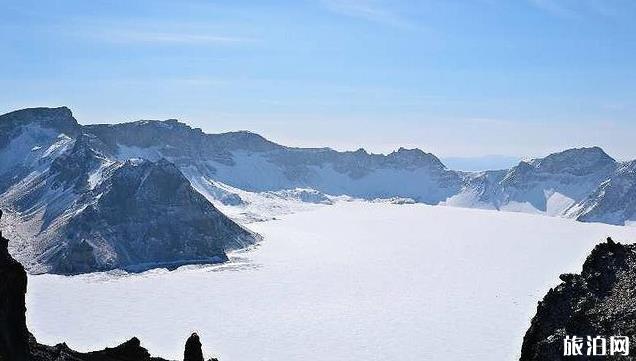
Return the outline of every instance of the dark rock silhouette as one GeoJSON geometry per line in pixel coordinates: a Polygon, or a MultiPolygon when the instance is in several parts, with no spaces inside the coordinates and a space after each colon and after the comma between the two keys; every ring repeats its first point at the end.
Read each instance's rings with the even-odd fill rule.
{"type": "Polygon", "coordinates": [[[204,360],[201,348],[202,345],[199,338],[198,334],[194,333],[187,339],[185,346],[184,357],[184,361],[204,361],[204,360]]]}
{"type": "MultiPolygon", "coordinates": [[[[25,303],[25,298],[27,283],[27,276],[23,267],[9,255],[7,248],[9,241],[3,237],[0,230],[0,360],[5,361],[21,361],[28,360],[29,349],[28,344],[29,335],[27,330],[25,314],[26,310],[25,303]]],[[[3,213],[0,209],[0,219],[3,213]]]]}
{"type": "MultiPolygon", "coordinates": [[[[26,324],[26,314],[25,297],[27,289],[27,274],[21,264],[11,257],[7,248],[9,240],[3,237],[0,231],[0,361],[167,361],[161,358],[152,357],[146,349],[142,347],[139,339],[133,338],[118,346],[98,351],[83,353],[77,352],[71,349],[65,344],[50,346],[39,344],[33,335],[29,333],[26,324]]],[[[203,360],[201,348],[201,343],[197,334],[193,334],[187,341],[184,355],[186,361],[203,360]]],[[[0,219],[3,213],[0,209],[0,219]]]]}
{"type": "Polygon", "coordinates": [[[542,301],[538,304],[537,311],[523,340],[520,361],[585,360],[635,360],[634,356],[615,355],[611,356],[587,356],[585,351],[581,356],[564,356],[564,340],[565,336],[593,337],[600,336],[608,339],[612,336],[629,336],[631,345],[636,345],[636,304],[635,299],[636,291],[636,245],[624,245],[608,238],[606,243],[598,244],[585,261],[581,274],[565,274],[560,276],[562,283],[549,291],[542,301]]]}
{"type": "Polygon", "coordinates": [[[30,352],[32,361],[127,361],[167,361],[163,359],[151,357],[147,350],[141,346],[140,342],[137,338],[133,338],[126,342],[114,348],[107,348],[103,350],[85,353],[80,353],[72,350],[65,344],[59,344],[55,346],[47,346],[39,344],[32,337],[30,346],[31,348],[30,352]]]}

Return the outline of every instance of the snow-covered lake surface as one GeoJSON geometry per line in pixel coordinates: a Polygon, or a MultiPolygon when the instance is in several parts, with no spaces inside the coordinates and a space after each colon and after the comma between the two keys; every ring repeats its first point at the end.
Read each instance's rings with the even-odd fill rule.
{"type": "Polygon", "coordinates": [[[540,297],[557,282],[559,273],[578,272],[589,250],[609,234],[616,240],[636,240],[636,228],[583,223],[535,215],[419,205],[344,202],[249,226],[266,237],[263,243],[254,249],[234,255],[232,263],[218,266],[190,266],[172,272],[157,270],[135,275],[96,274],[72,277],[45,275],[30,277],[27,303],[29,328],[41,342],[52,344],[64,341],[78,350],[101,349],[137,335],[152,354],[181,360],[184,341],[192,330],[199,333],[209,356],[219,355],[221,361],[406,360],[516,360],[523,336],[540,297]]]}

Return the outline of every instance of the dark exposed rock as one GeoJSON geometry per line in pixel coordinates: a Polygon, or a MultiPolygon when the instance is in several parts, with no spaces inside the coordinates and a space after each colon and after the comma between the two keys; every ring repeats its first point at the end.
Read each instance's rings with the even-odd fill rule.
{"type": "Polygon", "coordinates": [[[601,169],[613,169],[616,165],[616,161],[602,150],[600,147],[591,147],[587,148],[583,148],[569,149],[562,152],[552,154],[542,159],[535,160],[533,165],[538,169],[545,172],[555,173],[560,172],[580,176],[596,173],[601,169]]]}
{"type": "MultiPolygon", "coordinates": [[[[29,333],[26,324],[26,316],[25,297],[27,289],[27,274],[21,264],[11,257],[7,249],[8,241],[0,231],[0,361],[167,361],[161,358],[152,357],[146,349],[141,346],[140,340],[135,337],[118,346],[98,351],[83,353],[72,350],[64,343],[53,346],[39,344],[33,335],[29,333]]],[[[187,340],[184,354],[186,361],[203,360],[200,341],[198,335],[194,334],[187,340]]],[[[0,209],[0,219],[3,213],[0,209]]]]}
{"type": "Polygon", "coordinates": [[[166,361],[161,358],[151,357],[147,350],[141,346],[140,342],[137,338],[133,338],[116,347],[103,349],[105,350],[84,353],[80,353],[72,350],[65,344],[59,344],[55,346],[48,346],[39,344],[31,337],[31,360],[34,361],[166,361]]]}
{"type": "Polygon", "coordinates": [[[0,149],[7,145],[13,138],[18,136],[22,131],[23,126],[35,124],[50,129],[69,135],[76,135],[80,133],[80,126],[74,118],[70,109],[66,107],[50,108],[40,107],[42,108],[31,108],[14,111],[6,114],[0,115],[0,149]]]}
{"type": "Polygon", "coordinates": [[[194,190],[188,181],[172,163],[161,160],[157,162],[127,162],[95,191],[100,194],[98,200],[79,212],[59,233],[66,242],[66,247],[60,247],[57,254],[49,260],[50,272],[68,274],[120,268],[132,271],[140,271],[157,266],[174,267],[190,263],[213,263],[227,260],[226,251],[247,246],[256,242],[259,238],[222,214],[202,195],[194,190]]]}
{"type": "Polygon", "coordinates": [[[565,274],[560,276],[562,283],[549,291],[542,301],[538,304],[537,311],[524,338],[520,361],[585,360],[634,360],[631,356],[614,355],[610,359],[599,356],[587,356],[585,351],[583,356],[564,356],[564,340],[566,336],[592,337],[601,336],[608,339],[612,336],[629,336],[631,346],[636,343],[636,245],[625,245],[608,238],[607,242],[597,245],[585,261],[581,274],[565,274]]]}
{"type": "MultiPolygon", "coordinates": [[[[5,361],[23,361],[28,360],[28,333],[25,316],[26,309],[25,304],[25,296],[27,288],[27,276],[23,267],[8,254],[7,246],[9,241],[3,237],[0,231],[0,360],[5,361]]],[[[2,211],[0,211],[0,219],[2,216],[2,211]]]]}
{"type": "Polygon", "coordinates": [[[227,261],[226,252],[248,246],[257,242],[261,238],[228,218],[192,187],[189,182],[175,165],[163,159],[154,162],[143,160],[128,161],[123,163],[107,159],[99,146],[99,141],[85,134],[76,140],[72,149],[54,160],[49,170],[33,180],[33,184],[14,188],[15,199],[8,197],[0,200],[12,205],[13,210],[22,214],[23,229],[29,229],[32,233],[11,234],[16,241],[11,250],[31,273],[49,273],[72,274],[107,270],[118,268],[136,272],[156,267],[175,268],[184,264],[215,263],[227,261]],[[42,218],[31,215],[40,212],[42,218]]]}
{"type": "Polygon", "coordinates": [[[202,352],[201,347],[202,345],[199,338],[198,334],[194,333],[187,339],[185,346],[184,355],[184,361],[204,361],[202,352]]]}

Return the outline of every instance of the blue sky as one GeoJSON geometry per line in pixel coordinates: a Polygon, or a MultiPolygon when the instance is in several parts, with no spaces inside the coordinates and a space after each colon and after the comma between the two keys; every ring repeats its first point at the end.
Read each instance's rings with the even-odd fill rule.
{"type": "Polygon", "coordinates": [[[177,118],[210,132],[248,129],[284,144],[387,152],[400,146],[417,147],[444,156],[479,156],[486,155],[537,156],[575,146],[600,145],[618,159],[636,158],[636,31],[636,2],[629,0],[525,0],[423,1],[343,0],[251,1],[156,0],[124,1],[0,0],[0,41],[3,49],[0,58],[0,113],[28,106],[70,106],[81,123],[118,122],[135,120],[177,118]]]}

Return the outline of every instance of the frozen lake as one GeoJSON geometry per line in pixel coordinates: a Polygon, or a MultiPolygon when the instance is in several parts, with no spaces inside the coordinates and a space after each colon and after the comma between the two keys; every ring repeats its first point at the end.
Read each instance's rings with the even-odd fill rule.
{"type": "Polygon", "coordinates": [[[578,272],[590,248],[610,234],[615,240],[636,240],[636,228],[583,223],[535,215],[419,205],[398,205],[350,202],[285,216],[280,220],[249,225],[266,238],[262,244],[253,250],[235,254],[230,265],[187,267],[172,272],[157,270],[135,275],[96,274],[71,277],[45,275],[29,277],[28,325],[40,342],[52,344],[64,341],[71,347],[81,350],[97,349],[118,344],[135,335],[152,354],[181,360],[184,341],[193,330],[201,335],[207,356],[219,356],[221,361],[362,360],[485,360],[516,360],[522,338],[539,299],[552,286],[557,285],[559,273],[578,272]]]}

